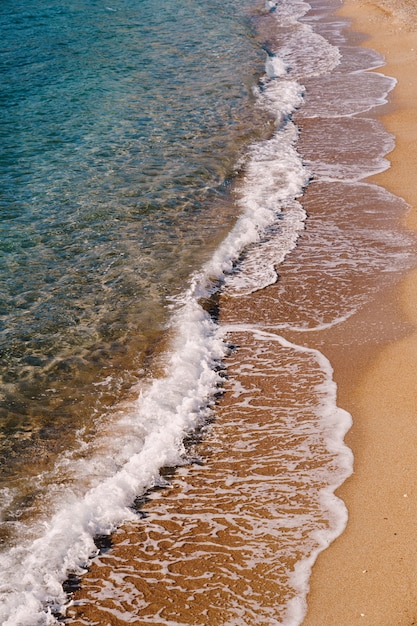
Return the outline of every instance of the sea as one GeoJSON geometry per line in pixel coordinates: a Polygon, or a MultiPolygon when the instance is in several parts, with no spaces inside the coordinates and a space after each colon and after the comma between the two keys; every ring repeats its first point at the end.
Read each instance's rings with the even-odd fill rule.
{"type": "MultiPolygon", "coordinates": [[[[252,527],[241,512],[246,534],[238,554],[251,544],[247,566],[228,578],[223,593],[210,600],[210,575],[193,578],[192,595],[223,610],[168,614],[163,611],[178,595],[173,582],[156,600],[146,601],[138,586],[106,588],[121,601],[117,612],[85,624],[298,625],[305,615],[308,581],[315,558],[345,527],[349,512],[333,491],[353,472],[353,455],[343,441],[353,418],[339,406],[329,358],[303,338],[346,322],[415,262],[415,239],[399,225],[407,209],[405,202],[365,179],[387,168],[395,139],[385,131],[378,117],[396,83],[383,73],[383,59],[348,30],[349,22],[336,14],[340,0],[80,0],[3,0],[0,7],[1,120],[0,183],[0,623],[6,626],[36,626],[75,622],[66,611],[74,605],[72,580],[82,587],[84,574],[110,547],[112,535],[126,524],[148,524],[140,503],[160,489],[181,504],[169,481],[192,462],[201,483],[198,492],[220,506],[226,487],[238,498],[250,497],[263,518],[252,527]],[[287,591],[257,594],[243,584],[226,596],[236,577],[250,580],[267,534],[276,546],[267,559],[272,587],[284,579],[287,591]],[[197,440],[210,447],[212,457],[221,458],[220,482],[213,482],[198,452],[197,440]],[[236,467],[249,467],[256,455],[256,469],[246,475],[246,497],[236,467]],[[261,424],[248,409],[255,406],[265,412],[261,424]],[[230,431],[215,431],[226,413],[230,431]],[[123,593],[131,608],[121,613],[123,593]],[[261,506],[267,485],[268,511],[261,506]],[[231,443],[245,455],[234,458],[231,443]],[[286,393],[271,396],[281,383],[286,393]],[[269,470],[259,470],[262,456],[269,470]],[[293,478],[302,467],[303,481],[293,478]]],[[[204,554],[196,534],[193,550],[204,554]]],[[[165,539],[177,531],[166,524],[165,539]]]]}

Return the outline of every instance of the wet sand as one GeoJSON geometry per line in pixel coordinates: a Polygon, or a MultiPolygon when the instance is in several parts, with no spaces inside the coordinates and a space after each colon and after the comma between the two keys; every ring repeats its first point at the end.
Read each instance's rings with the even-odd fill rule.
{"type": "MultiPolygon", "coordinates": [[[[382,331],[373,346],[354,352],[354,360],[360,374],[352,377],[343,361],[346,355],[335,350],[331,357],[339,390],[339,403],[353,414],[354,425],[346,439],[355,456],[355,473],[338,491],[349,509],[349,522],[345,531],[317,560],[311,580],[306,626],[336,626],[360,623],[375,626],[404,626],[417,623],[417,492],[414,482],[417,474],[417,274],[414,270],[393,292],[384,294],[381,304],[383,315],[374,307],[366,311],[368,327],[374,317],[382,317],[382,331]],[[391,333],[404,322],[409,326],[405,336],[396,341],[387,343],[391,333]]],[[[417,230],[417,187],[416,174],[417,152],[417,3],[412,1],[391,1],[363,2],[348,0],[341,13],[354,18],[354,27],[370,35],[364,43],[382,53],[388,61],[382,72],[397,78],[398,83],[392,95],[389,109],[383,115],[384,126],[396,137],[396,148],[389,156],[392,168],[372,179],[405,199],[411,208],[406,221],[409,228],[417,230]]]]}
{"type": "Polygon", "coordinates": [[[311,451],[307,455],[305,440],[285,427],[285,414],[289,404],[305,406],[324,377],[312,353],[303,355],[310,375],[300,387],[291,350],[268,337],[243,331],[232,334],[237,347],[228,359],[228,375],[239,383],[239,387],[226,385],[227,390],[216,412],[216,420],[200,442],[193,443],[199,462],[176,471],[169,489],[156,490],[137,504],[144,518],[142,522],[126,525],[115,534],[113,548],[95,560],[75,598],[76,606],[68,610],[71,624],[111,624],[117,626],[128,624],[187,624],[194,626],[237,624],[269,626],[280,623],[285,614],[285,601],[295,596],[288,579],[288,567],[293,568],[300,556],[300,551],[309,549],[311,530],[325,526],[319,507],[308,492],[309,469],[332,462],[325,448],[315,436],[314,407],[304,414],[304,421],[311,424],[311,451]],[[297,459],[304,465],[288,485],[286,462],[296,465],[297,459]],[[299,520],[311,514],[311,524],[303,529],[299,520]]]}
{"type": "MultiPolygon", "coordinates": [[[[385,626],[417,623],[416,549],[417,491],[413,488],[417,465],[414,447],[417,441],[417,331],[417,274],[411,274],[398,286],[387,280],[381,288],[378,270],[330,276],[325,265],[341,255],[330,235],[324,242],[322,229],[334,219],[334,228],[344,228],[350,250],[371,250],[383,258],[384,244],[366,239],[375,228],[394,229],[393,206],[372,188],[362,188],[351,201],[379,210],[355,222],[350,211],[335,214],[326,198],[346,198],[346,188],[327,190],[324,183],[309,186],[303,201],[309,215],[307,231],[281,268],[279,283],[248,297],[220,299],[220,324],[230,328],[231,353],[227,361],[228,378],[213,421],[199,441],[189,442],[197,462],[166,476],[171,488],[156,490],[137,505],[142,521],[122,527],[113,537],[113,548],[97,557],[74,597],[74,606],[68,610],[69,624],[188,624],[192,626],[221,626],[234,623],[271,626],[285,619],[285,605],[296,593],[288,575],[301,555],[313,550],[312,537],[316,529],[325,531],[331,524],[319,506],[320,492],[335,464],[323,437],[317,437],[316,406],[325,377],[314,350],[318,349],[331,361],[338,388],[338,405],[352,413],[354,424],[346,439],[355,456],[355,473],[338,491],[349,509],[349,521],[345,531],[319,558],[314,566],[305,624],[337,626],[362,623],[385,626]],[[312,320],[320,309],[332,319],[344,297],[348,301],[376,292],[359,313],[329,330],[304,334],[284,331],[285,338],[305,348],[299,352],[279,340],[274,323],[312,320]],[[300,283],[299,267],[303,267],[303,279],[300,283]],[[231,328],[244,322],[245,328],[231,328]]],[[[414,156],[412,111],[417,95],[402,89],[400,81],[393,104],[384,109],[386,125],[398,137],[390,171],[373,178],[417,207],[417,188],[412,190],[414,156]]],[[[402,37],[384,9],[349,1],[344,14],[360,16],[359,31],[379,31],[381,39],[365,43],[387,54],[382,44],[398,52],[384,72],[399,77],[401,71],[405,85],[412,83],[417,55],[410,50],[417,35],[405,29],[402,37]]],[[[308,122],[301,122],[301,148],[308,154],[308,122]]],[[[408,224],[413,227],[413,213],[409,213],[408,224]]],[[[296,605],[293,612],[304,611],[296,605]]]]}

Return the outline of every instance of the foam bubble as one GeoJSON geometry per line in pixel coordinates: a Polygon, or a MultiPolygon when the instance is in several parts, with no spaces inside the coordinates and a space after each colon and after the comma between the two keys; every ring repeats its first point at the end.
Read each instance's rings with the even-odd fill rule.
{"type": "Polygon", "coordinates": [[[280,77],[285,76],[288,70],[287,66],[285,64],[281,58],[273,54],[269,54],[266,61],[265,66],[266,75],[271,79],[280,77]]]}

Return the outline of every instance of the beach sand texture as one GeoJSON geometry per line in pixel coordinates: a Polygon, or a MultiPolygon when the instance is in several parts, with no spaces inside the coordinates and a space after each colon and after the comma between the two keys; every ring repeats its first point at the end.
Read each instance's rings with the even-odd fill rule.
{"type": "MultiPolygon", "coordinates": [[[[377,260],[385,254],[384,244],[369,235],[376,227],[396,230],[391,201],[373,187],[362,187],[359,201],[369,207],[369,221],[356,224],[351,213],[332,213],[325,181],[309,186],[302,202],[309,216],[308,228],[280,270],[279,283],[250,296],[221,297],[219,321],[229,332],[231,353],[227,361],[228,380],[213,423],[201,440],[189,442],[199,461],[168,476],[172,488],[156,490],[137,505],[147,523],[123,526],[113,537],[113,549],[97,558],[83,580],[68,611],[69,624],[179,624],[220,626],[228,624],[265,625],[300,622],[305,606],[291,600],[304,590],[285,573],[295,567],[301,552],[307,554],[321,544],[319,534],[312,541],[312,529],[325,530],[330,526],[317,504],[322,484],[307,484],[311,467],[327,477],[333,470],[334,460],[326,442],[315,435],[316,405],[323,387],[330,385],[320,353],[332,363],[342,421],[347,424],[345,410],[353,416],[353,425],[345,440],[355,455],[354,473],[337,491],[350,512],[346,530],[319,557],[313,568],[305,624],[312,626],[347,626],[358,623],[379,626],[403,626],[417,623],[417,491],[414,484],[417,471],[417,272],[410,273],[399,285],[389,279],[383,285],[377,260]],[[341,251],[333,248],[331,236],[323,242],[323,225],[332,221],[333,228],[343,228],[350,237],[349,245],[375,250],[375,267],[353,276],[333,276],[316,271],[319,264],[331,263],[341,251]],[[353,301],[375,290],[378,294],[345,322],[313,333],[287,332],[283,341],[276,320],[298,325],[301,308],[290,305],[301,283],[297,271],[301,264],[306,270],[303,283],[304,318],[331,315],[342,300],[353,301]],[[298,464],[292,489],[278,501],[275,486],[290,464],[298,464]],[[310,424],[311,432],[290,431],[301,415],[310,424]],[[293,406],[292,422],[286,424],[279,407],[293,406]],[[299,386],[299,371],[303,366],[308,374],[299,386]]],[[[359,2],[348,0],[341,14],[355,19],[354,29],[373,35],[363,43],[385,54],[388,64],[382,71],[399,79],[390,103],[381,110],[386,128],[396,136],[396,148],[389,156],[391,168],[371,181],[405,199],[412,208],[417,206],[416,162],[417,104],[417,6],[403,2],[359,2]]],[[[304,158],[314,159],[319,122],[300,118],[300,149],[304,158]]],[[[417,210],[407,215],[407,227],[417,231],[417,210]]],[[[338,193],[346,199],[347,188],[332,183],[332,202],[338,193]]],[[[351,203],[358,202],[358,189],[354,190],[351,203]]],[[[335,472],[334,485],[343,481],[335,472]]],[[[333,534],[341,532],[337,522],[333,534]]]]}
{"type": "MultiPolygon", "coordinates": [[[[386,331],[401,319],[409,323],[409,330],[401,340],[385,343],[389,333],[382,332],[359,377],[353,384],[337,354],[331,357],[339,392],[339,402],[353,414],[354,425],[346,439],[355,456],[355,473],[338,491],[349,509],[349,522],[345,531],[318,559],[312,574],[306,626],[353,624],[357,623],[384,626],[417,624],[417,493],[415,489],[417,429],[417,273],[412,271],[392,294],[386,293],[382,305],[393,312],[386,319],[386,331]]],[[[406,220],[409,228],[417,230],[416,142],[417,98],[417,3],[402,1],[361,2],[348,0],[341,13],[354,18],[353,27],[368,34],[365,45],[375,48],[385,56],[387,63],[383,71],[397,79],[398,83],[391,97],[391,105],[383,115],[384,126],[395,136],[396,148],[389,156],[392,168],[373,178],[374,182],[387,188],[405,199],[411,208],[406,220]]]]}

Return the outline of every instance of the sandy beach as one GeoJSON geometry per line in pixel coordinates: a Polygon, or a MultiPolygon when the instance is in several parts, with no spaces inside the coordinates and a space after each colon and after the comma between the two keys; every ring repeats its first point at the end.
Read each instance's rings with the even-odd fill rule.
{"type": "MultiPolygon", "coordinates": [[[[338,492],[349,509],[349,520],[346,530],[318,559],[313,569],[307,616],[304,622],[306,626],[366,624],[382,626],[403,626],[417,623],[417,536],[416,531],[417,509],[417,491],[414,484],[417,471],[416,443],[417,439],[417,272],[412,272],[392,293],[385,293],[383,299],[364,312],[369,321],[379,317],[382,332],[365,351],[350,349],[355,355],[356,375],[352,377],[344,361],[347,352],[335,350],[330,358],[334,367],[341,405],[353,414],[354,425],[346,439],[355,456],[355,471],[338,492]],[[406,335],[395,341],[388,341],[401,325],[406,335]]],[[[413,2],[367,2],[348,0],[340,13],[354,19],[352,27],[368,35],[363,44],[381,52],[388,61],[382,72],[396,78],[398,83],[383,114],[384,126],[395,136],[396,148],[388,157],[392,167],[372,180],[405,199],[410,206],[406,225],[411,229],[417,230],[416,138],[417,100],[417,4],[413,2]]]]}
{"type": "MultiPolygon", "coordinates": [[[[198,462],[169,475],[171,489],[155,491],[137,505],[146,523],[126,525],[113,536],[113,548],[94,561],[68,614],[70,624],[87,624],[166,623],[223,625],[236,622],[236,610],[241,610],[246,626],[280,624],[286,617],[282,608],[291,596],[285,573],[299,560],[291,532],[299,532],[296,524],[282,532],[284,517],[308,512],[317,528],[327,525],[319,512],[314,519],[314,506],[300,495],[307,492],[306,484],[293,483],[278,503],[277,497],[281,468],[301,456],[299,437],[283,429],[285,406],[294,407],[314,422],[311,399],[323,381],[323,370],[317,367],[317,349],[324,354],[334,368],[338,406],[352,414],[353,426],[345,439],[355,457],[354,473],[337,492],[349,510],[349,521],[343,534],[319,556],[312,570],[306,626],[348,626],[359,623],[375,626],[403,626],[417,623],[417,491],[415,487],[417,426],[417,271],[410,274],[398,284],[389,283],[345,323],[303,336],[304,351],[295,353],[268,331],[277,320],[288,320],[297,326],[300,305],[289,297],[300,289],[299,267],[303,267],[304,302],[312,317],[325,300],[330,312],[344,298],[354,298],[377,286],[378,273],[331,276],[317,270],[318,259],[336,255],[330,239],[325,250],[321,228],[332,220],[347,233],[349,246],[360,240],[366,248],[365,232],[372,232],[378,220],[396,229],[390,206],[374,189],[363,190],[362,205],[377,206],[379,213],[355,224],[350,211],[337,213],[322,199],[346,196],[346,189],[333,184],[331,192],[320,182],[308,188],[302,202],[309,216],[308,228],[300,244],[284,262],[278,283],[245,298],[221,297],[219,323],[227,327],[242,323],[247,327],[231,333],[232,351],[226,364],[230,381],[219,403],[208,436],[194,443],[198,462]],[[302,366],[307,373],[302,386],[294,373],[302,366]],[[252,396],[242,398],[250,388],[252,396]]],[[[340,13],[353,19],[352,41],[380,51],[388,61],[382,72],[399,80],[388,104],[370,115],[381,116],[387,129],[396,137],[396,149],[388,156],[392,167],[371,181],[401,197],[411,206],[406,227],[417,231],[416,123],[417,115],[417,5],[387,2],[367,3],[349,0],[340,13]]],[[[323,473],[332,463],[325,441],[301,442],[309,454],[298,464],[314,470],[317,457],[323,460],[323,473]]],[[[302,138],[309,135],[309,120],[301,120],[300,152],[312,150],[302,138]]],[[[308,531],[296,549],[308,553],[310,539],[308,531]]],[[[286,333],[286,340],[300,344],[300,333],[286,333]]]]}

